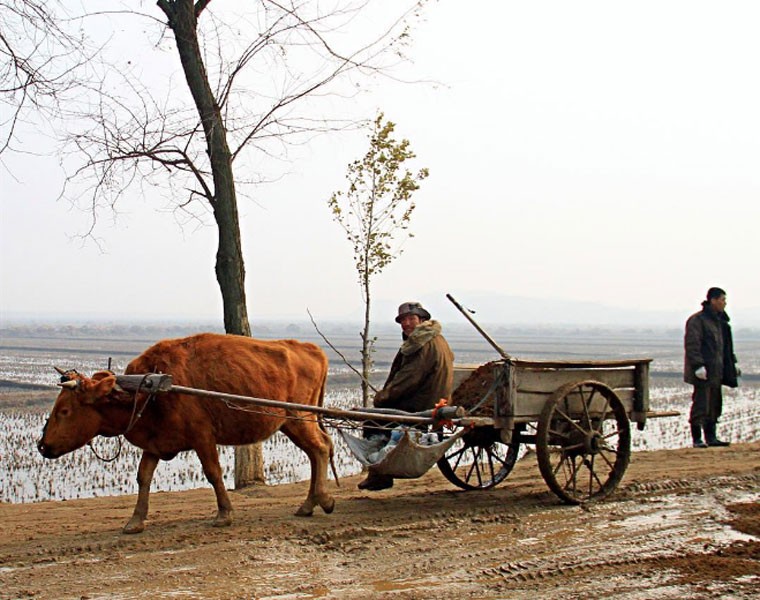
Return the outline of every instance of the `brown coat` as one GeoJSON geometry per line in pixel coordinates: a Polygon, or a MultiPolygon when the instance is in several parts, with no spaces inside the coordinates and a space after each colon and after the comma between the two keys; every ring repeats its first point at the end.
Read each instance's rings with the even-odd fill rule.
{"type": "Polygon", "coordinates": [[[706,367],[707,377],[706,383],[712,386],[726,385],[730,387],[737,387],[736,357],[733,350],[732,334],[728,315],[724,313],[717,313],[704,301],[702,310],[694,314],[687,320],[684,341],[685,354],[684,373],[684,381],[693,385],[705,383],[695,376],[695,371],[702,367],[706,367]]]}
{"type": "Polygon", "coordinates": [[[376,407],[401,409],[412,413],[433,408],[442,399],[450,400],[453,386],[453,354],[441,331],[441,325],[436,321],[423,321],[403,343],[392,364],[388,378],[383,389],[375,396],[374,403],[376,407]]]}

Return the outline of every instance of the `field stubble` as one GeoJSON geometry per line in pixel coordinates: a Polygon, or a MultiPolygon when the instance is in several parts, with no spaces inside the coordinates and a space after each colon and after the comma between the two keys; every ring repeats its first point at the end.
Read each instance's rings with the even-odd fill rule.
{"type": "MultiPolygon", "coordinates": [[[[54,461],[46,461],[36,452],[35,443],[41,432],[45,416],[57,392],[52,384],[57,380],[51,366],[74,367],[87,374],[105,367],[109,356],[113,359],[112,369],[120,373],[130,359],[152,342],[141,339],[101,337],[93,335],[83,337],[5,337],[0,342],[0,432],[0,498],[1,502],[30,502],[133,493],[136,489],[135,474],[141,451],[126,443],[117,461],[111,464],[101,463],[87,447],[54,461]]],[[[573,332],[558,332],[552,335],[515,336],[515,355],[528,358],[614,358],[650,356],[654,358],[650,390],[652,410],[676,410],[683,413],[680,418],[651,419],[643,432],[633,432],[634,451],[687,447],[689,443],[687,420],[690,389],[671,371],[681,358],[679,340],[671,337],[628,334],[605,335],[573,332]]],[[[720,435],[734,443],[760,440],[760,381],[746,365],[760,362],[760,340],[743,340],[737,350],[744,358],[742,363],[750,378],[742,388],[726,391],[724,416],[720,425],[720,435]]],[[[264,443],[267,483],[276,484],[304,480],[310,475],[306,456],[279,433],[264,443]]],[[[172,461],[160,463],[153,482],[153,491],[174,491],[207,486],[194,453],[181,453],[172,461]]],[[[360,403],[358,389],[349,370],[333,352],[328,349],[331,363],[326,405],[350,409],[360,403]]],[[[479,364],[493,359],[493,353],[475,333],[458,331],[448,336],[459,362],[479,364]]],[[[359,473],[360,465],[351,455],[340,437],[332,431],[336,450],[336,466],[341,477],[359,473]]],[[[395,333],[378,341],[376,380],[382,385],[383,369],[389,365],[398,343],[395,333]]],[[[233,449],[219,447],[227,487],[233,487],[233,449]]],[[[100,456],[113,456],[119,447],[113,439],[97,438],[95,445],[100,456]]],[[[352,354],[353,335],[332,339],[347,356],[352,354]]]]}

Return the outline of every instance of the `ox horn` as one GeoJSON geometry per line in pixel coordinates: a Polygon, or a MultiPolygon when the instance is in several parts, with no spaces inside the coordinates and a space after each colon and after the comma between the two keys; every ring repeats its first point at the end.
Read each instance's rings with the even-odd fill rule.
{"type": "Polygon", "coordinates": [[[58,384],[58,386],[65,388],[71,389],[75,389],[77,388],[79,383],[78,380],[68,380],[70,381],[65,381],[58,384]]]}
{"type": "Polygon", "coordinates": [[[67,372],[59,367],[55,366],[53,368],[61,375],[63,375],[67,372]]]}

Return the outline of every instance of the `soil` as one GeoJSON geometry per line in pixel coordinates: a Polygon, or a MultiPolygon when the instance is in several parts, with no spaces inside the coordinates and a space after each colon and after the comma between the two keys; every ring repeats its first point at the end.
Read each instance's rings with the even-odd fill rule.
{"type": "Polygon", "coordinates": [[[150,518],[145,532],[134,536],[120,533],[131,513],[135,496],[108,497],[74,501],[0,505],[0,598],[112,599],[131,598],[291,599],[306,598],[392,598],[396,599],[503,598],[757,598],[760,576],[760,442],[723,448],[687,449],[635,453],[622,484],[607,501],[585,506],[564,506],[546,489],[532,452],[522,459],[505,482],[493,490],[464,492],[455,489],[434,469],[418,480],[397,481],[391,490],[364,493],[356,488],[359,476],[341,480],[335,512],[301,519],[292,515],[306,494],[307,483],[251,488],[231,493],[236,512],[232,527],[212,528],[214,501],[211,489],[152,494],[150,518]]]}
{"type": "Polygon", "coordinates": [[[493,388],[494,380],[500,373],[500,368],[503,372],[504,361],[493,361],[481,365],[457,386],[452,395],[451,405],[466,408],[468,414],[475,416],[494,416],[494,402],[497,392],[493,388]]]}

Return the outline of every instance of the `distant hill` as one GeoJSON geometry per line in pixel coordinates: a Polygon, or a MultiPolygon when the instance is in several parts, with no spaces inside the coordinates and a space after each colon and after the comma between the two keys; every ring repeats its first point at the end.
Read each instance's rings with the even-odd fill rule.
{"type": "MultiPolygon", "coordinates": [[[[646,310],[623,308],[599,303],[495,294],[484,292],[451,291],[457,301],[473,312],[473,316],[480,325],[531,328],[564,328],[568,327],[621,329],[632,328],[682,329],[687,317],[699,307],[698,302],[684,310],[646,310]]],[[[129,339],[151,337],[175,337],[198,331],[223,331],[221,319],[198,318],[192,319],[129,317],[42,315],[33,316],[0,312],[0,336],[47,335],[58,336],[63,335],[99,337],[105,333],[129,339]]],[[[469,325],[464,317],[447,298],[444,290],[401,298],[373,298],[372,320],[374,328],[381,330],[387,328],[397,330],[394,320],[399,302],[414,299],[423,303],[435,318],[451,326],[462,324],[469,325]]],[[[304,314],[252,319],[252,325],[258,336],[281,335],[297,336],[315,330],[304,314]]],[[[349,315],[331,315],[318,318],[318,324],[333,331],[344,330],[353,334],[360,328],[361,312],[349,315]]],[[[752,307],[741,310],[729,308],[734,330],[760,328],[760,307],[752,307]]]]}
{"type": "MultiPolygon", "coordinates": [[[[456,300],[474,313],[474,318],[480,323],[528,326],[650,327],[681,328],[688,316],[698,308],[698,304],[685,310],[638,310],[605,305],[600,303],[501,295],[478,292],[474,293],[466,292],[459,294],[452,292],[456,300]]],[[[464,318],[446,298],[444,292],[426,294],[418,299],[438,318],[447,321],[464,318]]],[[[760,327],[760,306],[741,311],[729,310],[734,327],[752,328],[760,327]]],[[[395,315],[396,303],[377,300],[375,314],[395,315]]]]}

